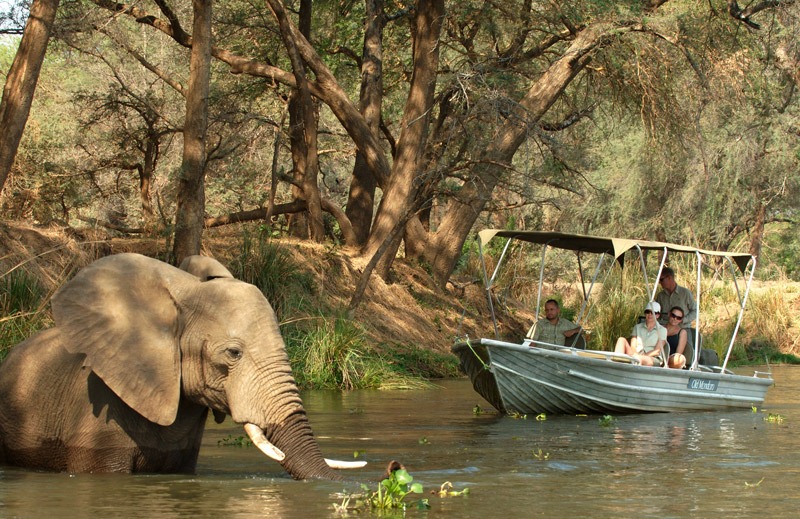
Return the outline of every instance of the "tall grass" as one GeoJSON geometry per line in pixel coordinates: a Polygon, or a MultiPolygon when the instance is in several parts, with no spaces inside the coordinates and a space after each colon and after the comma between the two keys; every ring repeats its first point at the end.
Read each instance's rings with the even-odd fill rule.
{"type": "Polygon", "coordinates": [[[367,342],[366,334],[362,328],[342,314],[337,316],[321,317],[313,320],[314,325],[303,333],[293,332],[298,335],[286,337],[288,351],[298,385],[305,388],[350,390],[355,389],[417,389],[431,386],[422,379],[392,368],[396,365],[386,357],[376,352],[367,342]]]}
{"type": "Polygon", "coordinates": [[[239,254],[232,263],[231,270],[235,277],[258,287],[263,293],[272,306],[280,320],[287,320],[302,312],[310,309],[315,288],[312,275],[300,270],[287,249],[271,240],[266,229],[260,229],[254,233],[246,230],[243,235],[242,244],[239,254]]]}
{"type": "Polygon", "coordinates": [[[45,309],[48,295],[48,291],[38,279],[22,269],[15,269],[0,277],[0,361],[4,359],[11,347],[18,343],[23,341],[50,324],[51,320],[45,309]]]}
{"type": "Polygon", "coordinates": [[[794,354],[798,352],[798,337],[797,332],[800,327],[800,319],[792,310],[792,306],[785,290],[781,287],[772,287],[752,293],[745,322],[742,326],[742,334],[747,343],[747,350],[741,353],[745,360],[750,361],[763,360],[764,356],[774,359],[779,352],[794,354]]]}

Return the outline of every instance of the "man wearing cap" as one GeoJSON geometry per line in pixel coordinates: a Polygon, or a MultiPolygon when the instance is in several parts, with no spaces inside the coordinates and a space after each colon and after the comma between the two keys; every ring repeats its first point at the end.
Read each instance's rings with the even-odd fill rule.
{"type": "Polygon", "coordinates": [[[661,310],[659,303],[652,301],[645,306],[645,321],[635,325],[631,334],[630,342],[624,337],[618,338],[615,348],[615,353],[626,354],[637,358],[642,365],[653,366],[664,366],[663,349],[666,342],[667,332],[666,328],[660,325],[657,320],[661,310]]]}
{"type": "MultiPolygon", "coordinates": [[[[684,318],[681,322],[681,327],[686,328],[690,328],[692,322],[697,318],[697,306],[692,293],[689,289],[678,285],[675,280],[675,274],[673,269],[669,267],[664,267],[659,279],[662,289],[656,296],[655,301],[659,303],[662,308],[669,309],[678,306],[684,311],[684,318]]],[[[663,325],[668,324],[668,312],[666,312],[658,320],[663,325]]]]}

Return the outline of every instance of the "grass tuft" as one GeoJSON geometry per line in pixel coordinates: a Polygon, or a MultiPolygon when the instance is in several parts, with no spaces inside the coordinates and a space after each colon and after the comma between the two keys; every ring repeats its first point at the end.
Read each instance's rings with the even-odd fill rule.
{"type": "Polygon", "coordinates": [[[261,290],[274,309],[280,321],[290,319],[305,310],[310,306],[315,289],[312,275],[299,270],[289,251],[280,245],[271,241],[269,234],[265,228],[261,228],[254,234],[249,231],[244,231],[241,249],[237,258],[232,262],[231,271],[236,278],[256,286],[261,290]]]}
{"type": "Polygon", "coordinates": [[[4,359],[11,347],[21,342],[47,326],[51,323],[51,319],[45,309],[48,293],[46,287],[35,277],[21,269],[15,269],[0,277],[0,333],[0,362],[4,359]]]}

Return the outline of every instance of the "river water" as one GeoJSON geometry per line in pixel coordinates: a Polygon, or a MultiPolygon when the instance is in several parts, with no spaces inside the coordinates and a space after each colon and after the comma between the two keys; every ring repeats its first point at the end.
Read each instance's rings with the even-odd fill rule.
{"type": "MultiPolygon", "coordinates": [[[[762,409],[749,411],[616,416],[606,422],[597,417],[574,416],[516,419],[495,414],[464,379],[440,382],[437,389],[405,392],[354,391],[347,393],[312,391],[303,395],[313,427],[326,456],[352,460],[355,454],[369,461],[367,468],[350,473],[353,477],[377,480],[390,459],[399,459],[425,490],[425,496],[410,495],[405,500],[412,503],[421,497],[429,499],[430,510],[407,509],[405,517],[635,517],[794,517],[800,507],[800,367],[772,367],[775,382],[762,409]],[[456,490],[470,489],[467,496],[441,498],[430,493],[450,481],[456,490]],[[473,412],[477,404],[486,412],[473,412]]],[[[45,517],[74,518],[92,517],[299,518],[340,517],[333,509],[339,491],[358,492],[358,485],[323,481],[295,482],[255,448],[233,446],[224,440],[244,435],[242,429],[229,421],[219,425],[209,422],[196,476],[49,474],[0,467],[0,517],[40,518],[45,517]]],[[[370,517],[370,513],[351,513],[347,516],[370,517]]]]}

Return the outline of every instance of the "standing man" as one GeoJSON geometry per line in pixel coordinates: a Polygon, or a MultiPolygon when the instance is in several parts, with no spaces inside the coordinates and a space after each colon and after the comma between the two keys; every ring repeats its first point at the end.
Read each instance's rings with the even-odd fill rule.
{"type": "MultiPolygon", "coordinates": [[[[661,308],[669,309],[675,307],[680,307],[683,311],[684,318],[681,322],[681,327],[686,328],[691,328],[691,323],[696,319],[697,313],[697,306],[692,293],[689,289],[678,285],[675,280],[675,274],[673,269],[669,267],[664,267],[659,279],[662,289],[656,296],[655,301],[659,303],[661,308]]],[[[665,312],[660,315],[659,322],[665,326],[668,322],[668,316],[669,312],[665,312]]]]}
{"type": "Polygon", "coordinates": [[[545,314],[545,319],[538,320],[531,328],[528,332],[527,337],[537,341],[549,344],[564,346],[567,338],[573,336],[581,331],[581,327],[566,319],[560,317],[560,307],[558,302],[554,299],[550,299],[544,304],[545,314]]]}

